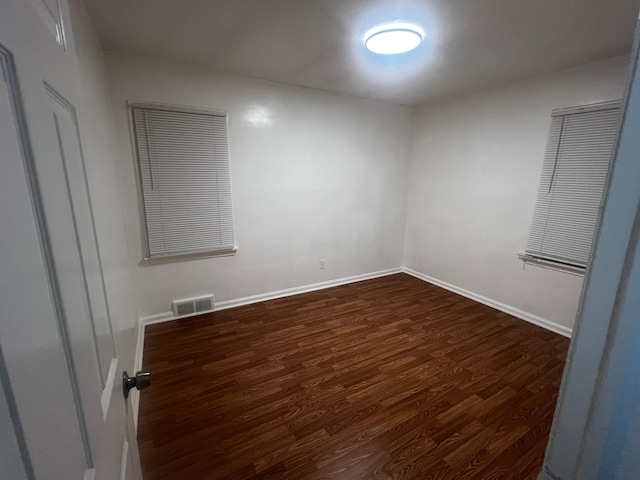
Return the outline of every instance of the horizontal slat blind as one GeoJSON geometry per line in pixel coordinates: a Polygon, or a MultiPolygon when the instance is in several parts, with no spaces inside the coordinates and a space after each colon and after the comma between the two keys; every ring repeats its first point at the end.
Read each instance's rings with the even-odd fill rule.
{"type": "Polygon", "coordinates": [[[145,214],[149,259],[171,255],[231,250],[234,246],[227,127],[226,115],[169,110],[150,107],[133,106],[132,111],[145,214]]]}
{"type": "Polygon", "coordinates": [[[526,252],[534,256],[578,266],[586,267],[589,257],[604,188],[617,132],[620,110],[618,106],[610,107],[601,110],[555,116],[552,120],[531,230],[526,252]]]}

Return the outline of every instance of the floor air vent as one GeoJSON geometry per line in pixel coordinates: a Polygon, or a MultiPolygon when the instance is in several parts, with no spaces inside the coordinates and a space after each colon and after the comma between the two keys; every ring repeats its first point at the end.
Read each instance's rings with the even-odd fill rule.
{"type": "Polygon", "coordinates": [[[206,296],[188,299],[177,300],[173,301],[172,306],[173,313],[175,317],[179,317],[197,313],[206,312],[213,310],[213,295],[208,295],[206,296]]]}

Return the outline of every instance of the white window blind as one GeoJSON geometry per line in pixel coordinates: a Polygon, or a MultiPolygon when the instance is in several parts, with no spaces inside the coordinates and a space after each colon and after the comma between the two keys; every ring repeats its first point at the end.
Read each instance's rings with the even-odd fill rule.
{"type": "Polygon", "coordinates": [[[620,102],[608,102],[603,104],[553,111],[552,120],[530,235],[526,251],[527,255],[542,259],[578,267],[586,267],[588,261],[618,127],[620,112],[620,102]]]}
{"type": "Polygon", "coordinates": [[[135,104],[131,108],[140,177],[149,260],[179,255],[200,254],[221,254],[234,252],[234,239],[226,113],[198,111],[171,107],[135,104]]]}

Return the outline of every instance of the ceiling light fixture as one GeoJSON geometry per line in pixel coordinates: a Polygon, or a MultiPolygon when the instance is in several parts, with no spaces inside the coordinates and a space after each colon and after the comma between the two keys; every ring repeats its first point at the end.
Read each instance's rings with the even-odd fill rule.
{"type": "Polygon", "coordinates": [[[375,53],[386,55],[405,53],[416,48],[422,43],[423,37],[422,31],[417,27],[405,24],[394,24],[381,26],[369,31],[365,36],[364,42],[367,49],[375,53]]]}

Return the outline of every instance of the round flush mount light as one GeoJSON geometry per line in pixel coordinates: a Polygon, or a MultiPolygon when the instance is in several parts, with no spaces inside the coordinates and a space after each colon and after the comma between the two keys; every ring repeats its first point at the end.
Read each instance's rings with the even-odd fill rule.
{"type": "Polygon", "coordinates": [[[416,48],[422,43],[423,37],[423,32],[417,27],[410,25],[400,24],[390,25],[381,26],[369,31],[365,36],[364,40],[366,48],[371,51],[378,54],[388,55],[404,53],[412,50],[416,48]]]}

